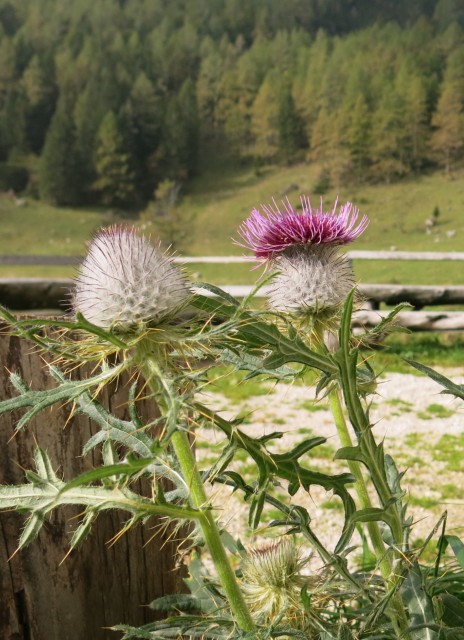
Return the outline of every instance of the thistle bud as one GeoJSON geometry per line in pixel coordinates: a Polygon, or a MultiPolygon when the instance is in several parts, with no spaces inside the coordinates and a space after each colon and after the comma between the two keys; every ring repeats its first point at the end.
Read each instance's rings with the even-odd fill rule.
{"type": "Polygon", "coordinates": [[[87,256],[80,267],[73,298],[73,307],[75,312],[79,312],[90,322],[105,329],[115,328],[123,332],[129,332],[141,327],[153,326],[174,319],[189,298],[190,293],[186,279],[183,274],[173,263],[171,258],[157,247],[152,246],[144,237],[138,236],[133,228],[126,228],[120,225],[115,225],[99,232],[91,244],[87,256]]]}
{"type": "Polygon", "coordinates": [[[283,614],[285,622],[296,628],[301,628],[305,626],[306,615],[301,600],[301,591],[308,579],[299,573],[303,563],[300,561],[298,549],[292,540],[286,538],[262,548],[254,549],[248,554],[242,568],[242,580],[241,584],[245,599],[257,622],[267,624],[274,622],[283,614]]]}

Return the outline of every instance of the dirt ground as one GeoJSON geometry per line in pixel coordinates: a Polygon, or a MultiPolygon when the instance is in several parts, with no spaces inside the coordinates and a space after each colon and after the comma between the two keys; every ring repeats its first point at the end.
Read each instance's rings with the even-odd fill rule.
{"type": "MultiPolygon", "coordinates": [[[[376,395],[372,396],[371,419],[377,441],[384,440],[386,452],[393,456],[400,471],[406,471],[402,484],[409,501],[408,513],[414,517],[413,540],[425,539],[446,509],[448,516],[447,532],[460,536],[464,535],[464,402],[449,395],[440,395],[441,387],[429,378],[407,374],[389,373],[380,378],[376,395]]],[[[265,395],[251,397],[237,405],[219,394],[208,394],[205,401],[228,418],[239,413],[246,415],[244,430],[255,436],[280,431],[286,433],[272,448],[280,452],[290,449],[305,438],[317,435],[327,438],[326,444],[311,451],[301,463],[322,471],[347,471],[342,462],[333,462],[333,454],[340,445],[331,414],[324,400],[315,403],[315,389],[279,383],[265,395]]],[[[314,486],[309,494],[301,489],[292,499],[292,503],[304,505],[309,511],[313,529],[329,548],[333,547],[340,534],[343,514],[338,500],[321,488],[314,486]]],[[[246,525],[247,507],[240,498],[225,488],[214,485],[211,491],[211,497],[223,525],[235,537],[239,537],[246,545],[260,545],[267,537],[276,535],[274,529],[267,529],[266,523],[272,520],[273,514],[265,512],[263,526],[253,536],[246,525]]],[[[224,441],[221,435],[208,428],[198,432],[198,457],[206,464],[214,458],[211,447],[224,441]]],[[[241,459],[235,466],[249,481],[253,481],[255,470],[253,460],[241,459]]],[[[464,381],[463,370],[443,370],[444,374],[460,384],[464,381]]]]}

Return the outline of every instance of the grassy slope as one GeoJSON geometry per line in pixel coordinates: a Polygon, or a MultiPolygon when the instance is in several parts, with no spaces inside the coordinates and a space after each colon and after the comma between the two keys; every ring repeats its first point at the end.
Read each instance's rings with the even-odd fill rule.
{"type": "MultiPolygon", "coordinates": [[[[357,249],[388,249],[393,247],[402,250],[459,251],[464,249],[464,169],[451,180],[438,173],[391,185],[349,187],[332,190],[323,197],[329,207],[338,193],[341,201],[352,200],[370,219],[369,228],[356,244],[357,249]],[[437,204],[440,208],[439,224],[433,234],[426,236],[424,222],[437,204]]],[[[230,239],[237,238],[237,228],[254,206],[271,201],[274,196],[278,199],[293,185],[288,197],[296,204],[300,193],[312,194],[317,168],[305,165],[291,167],[266,168],[258,177],[252,168],[215,166],[191,182],[181,206],[183,212],[195,214],[192,233],[181,252],[187,255],[240,255],[245,252],[230,239]]],[[[53,208],[41,203],[30,202],[24,207],[17,207],[13,202],[3,199],[0,203],[0,254],[23,253],[78,255],[85,253],[85,244],[99,226],[125,220],[103,211],[53,208]]],[[[442,283],[455,284],[462,283],[463,263],[438,263],[372,262],[358,261],[355,266],[359,280],[366,282],[405,282],[419,284],[442,283]]],[[[248,265],[208,266],[192,267],[200,278],[213,281],[219,284],[253,282],[257,276],[248,265]]],[[[0,275],[69,275],[73,269],[0,267],[0,275]]]]}
{"type": "MultiPolygon", "coordinates": [[[[323,197],[328,206],[339,194],[341,201],[352,200],[370,219],[369,228],[356,244],[357,249],[389,249],[394,246],[399,250],[461,251],[464,247],[464,170],[451,180],[439,173],[390,185],[370,185],[332,190],[323,197]],[[440,209],[439,224],[432,235],[425,234],[425,220],[430,217],[436,204],[440,209]],[[456,232],[450,238],[447,232],[456,232]]],[[[195,181],[182,206],[194,210],[196,217],[195,232],[187,248],[190,255],[225,254],[242,254],[241,248],[233,245],[230,238],[237,237],[237,227],[253,207],[270,201],[274,195],[276,199],[292,185],[297,186],[288,196],[296,205],[300,193],[311,194],[315,179],[315,170],[305,165],[293,167],[269,169],[258,179],[251,170],[227,174],[227,180],[211,174],[195,181]]],[[[408,282],[418,284],[437,283],[462,284],[463,263],[420,263],[358,262],[355,266],[359,278],[366,282],[408,282]]],[[[224,282],[243,282],[247,271],[246,267],[228,267],[224,282]]],[[[202,277],[221,276],[219,267],[208,268],[201,266],[202,277]]],[[[312,198],[317,204],[318,198],[312,198]]]]}

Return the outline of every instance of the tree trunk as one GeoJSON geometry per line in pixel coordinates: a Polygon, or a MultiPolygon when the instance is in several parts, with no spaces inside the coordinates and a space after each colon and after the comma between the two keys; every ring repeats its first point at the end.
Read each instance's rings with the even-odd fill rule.
{"type": "MultiPolygon", "coordinates": [[[[16,512],[0,513],[0,637],[6,640],[107,640],[120,638],[121,634],[108,630],[110,626],[121,623],[139,626],[155,618],[146,605],[158,596],[182,591],[181,572],[175,568],[178,542],[169,539],[169,530],[160,535],[158,528],[160,522],[152,518],[147,524],[134,527],[114,541],[129,514],[115,511],[100,514],[89,536],[78,549],[68,554],[70,536],[76,527],[80,508],[55,511],[46,522],[36,540],[19,552],[15,553],[18,537],[24,524],[24,516],[16,512]]],[[[14,436],[14,430],[18,415],[6,414],[0,417],[0,484],[25,483],[24,470],[33,467],[33,452],[37,445],[46,450],[60,476],[68,480],[93,466],[99,454],[82,458],[81,453],[84,444],[96,429],[84,415],[70,417],[71,407],[64,406],[41,412],[26,428],[14,436]]],[[[18,372],[26,383],[37,389],[51,388],[55,384],[45,371],[42,358],[29,343],[7,335],[0,335],[0,401],[15,394],[9,382],[8,371],[18,372]]],[[[99,399],[113,412],[124,419],[128,385],[120,381],[104,389],[99,399]]],[[[153,403],[141,400],[139,408],[142,415],[156,415],[153,403]]]]}

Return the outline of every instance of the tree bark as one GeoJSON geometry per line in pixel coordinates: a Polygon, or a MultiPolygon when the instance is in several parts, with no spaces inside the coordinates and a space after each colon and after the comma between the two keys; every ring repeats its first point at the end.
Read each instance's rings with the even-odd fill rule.
{"type": "MultiPolygon", "coordinates": [[[[100,513],[89,536],[79,548],[68,554],[70,536],[77,525],[80,508],[70,508],[55,512],[46,522],[37,539],[16,554],[17,541],[24,523],[24,516],[16,512],[0,512],[0,637],[6,640],[107,640],[120,638],[122,634],[110,631],[108,627],[121,623],[137,626],[153,620],[155,616],[146,605],[158,596],[182,591],[182,572],[176,568],[176,553],[179,542],[168,539],[172,531],[158,532],[160,521],[152,518],[147,524],[132,528],[118,539],[114,540],[129,514],[115,511],[100,513]]],[[[84,415],[72,416],[70,405],[42,411],[26,428],[14,435],[14,428],[19,415],[6,414],[0,417],[0,484],[21,484],[25,482],[23,470],[33,468],[33,452],[38,445],[47,451],[61,477],[68,480],[98,463],[98,452],[85,458],[81,457],[83,445],[96,429],[84,415]]],[[[16,372],[37,390],[56,385],[46,372],[42,358],[29,343],[7,335],[0,335],[0,401],[15,394],[9,382],[8,371],[16,372]]],[[[125,405],[129,384],[119,381],[104,390],[98,400],[120,417],[127,419],[125,405]]],[[[154,404],[142,399],[139,404],[140,413],[155,416],[154,404]]],[[[75,375],[84,375],[78,370],[75,375]]]]}

